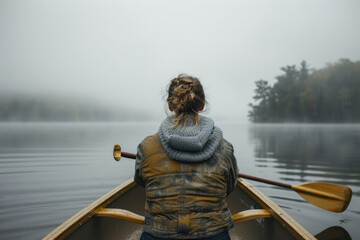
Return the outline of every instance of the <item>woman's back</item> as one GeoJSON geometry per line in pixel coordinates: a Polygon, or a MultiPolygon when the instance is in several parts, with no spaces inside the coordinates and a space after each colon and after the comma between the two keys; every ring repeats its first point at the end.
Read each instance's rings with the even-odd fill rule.
{"type": "MultiPolygon", "coordinates": [[[[224,198],[234,189],[237,177],[237,167],[232,145],[222,138],[222,131],[216,127],[211,119],[197,114],[199,109],[205,103],[204,94],[202,98],[198,98],[202,104],[192,112],[183,111],[180,115],[181,107],[177,109],[174,116],[166,118],[155,135],[145,138],[138,147],[135,177],[137,183],[144,186],[146,191],[145,220],[144,231],[152,236],[160,238],[191,239],[207,238],[228,231],[233,225],[230,212],[224,198]]],[[[180,86],[180,90],[189,89],[185,93],[190,101],[196,98],[191,88],[180,86]]],[[[174,102],[170,102],[168,97],[169,110],[174,110],[174,102]]],[[[173,96],[172,101],[176,95],[169,92],[169,96],[173,96]]],[[[171,81],[181,85],[181,81],[171,81]]],[[[184,106],[186,107],[192,111],[194,107],[184,106]]],[[[185,103],[178,99],[177,104],[185,103]]],[[[191,85],[191,78],[186,84],[191,85]]]]}

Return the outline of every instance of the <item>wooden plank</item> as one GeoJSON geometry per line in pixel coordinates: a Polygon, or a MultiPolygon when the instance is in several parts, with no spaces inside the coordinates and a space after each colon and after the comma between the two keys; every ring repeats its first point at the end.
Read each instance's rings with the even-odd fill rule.
{"type": "Polygon", "coordinates": [[[267,210],[263,209],[254,209],[252,210],[248,210],[242,211],[238,213],[232,215],[233,221],[235,223],[237,223],[255,219],[260,218],[267,218],[272,217],[271,213],[267,210]]]}
{"type": "Polygon", "coordinates": [[[131,222],[138,224],[144,225],[145,219],[145,217],[123,209],[106,208],[102,208],[98,210],[97,210],[95,214],[97,216],[106,217],[110,217],[119,219],[131,222]]]}
{"type": "MultiPolygon", "coordinates": [[[[122,209],[106,208],[101,208],[96,211],[95,215],[101,217],[108,217],[115,218],[143,225],[145,220],[144,216],[139,215],[134,213],[133,212],[122,209]]],[[[272,216],[269,211],[268,211],[264,209],[255,209],[251,210],[246,210],[232,215],[233,221],[235,223],[237,223],[255,219],[260,218],[265,218],[272,217],[272,216]]]]}
{"type": "Polygon", "coordinates": [[[296,239],[301,240],[316,240],[316,238],[298,223],[292,218],[282,209],[265,195],[260,191],[250,184],[245,180],[241,178],[238,178],[237,185],[246,192],[265,209],[269,211],[274,218],[293,235],[296,239]]]}

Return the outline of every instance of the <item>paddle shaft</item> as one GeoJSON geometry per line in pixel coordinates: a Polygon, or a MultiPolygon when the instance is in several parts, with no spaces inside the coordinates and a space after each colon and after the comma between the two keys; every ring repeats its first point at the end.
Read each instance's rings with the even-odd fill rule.
{"type": "Polygon", "coordinates": [[[125,152],[121,152],[121,156],[126,158],[135,159],[136,159],[136,154],[129,153],[125,152]]]}
{"type": "MultiPolygon", "coordinates": [[[[260,178],[253,176],[245,174],[240,173],[239,175],[238,173],[238,177],[240,177],[252,180],[266,183],[282,187],[290,189],[292,189],[292,186],[288,184],[283,183],[274,181],[261,178],[260,178]]],[[[123,152],[121,152],[121,156],[127,158],[136,159],[136,155],[131,153],[123,152]]]]}
{"type": "Polygon", "coordinates": [[[245,174],[239,173],[238,176],[239,177],[248,179],[260,182],[268,183],[269,184],[278,186],[290,189],[292,189],[292,185],[279,182],[270,180],[257,177],[245,174]]]}

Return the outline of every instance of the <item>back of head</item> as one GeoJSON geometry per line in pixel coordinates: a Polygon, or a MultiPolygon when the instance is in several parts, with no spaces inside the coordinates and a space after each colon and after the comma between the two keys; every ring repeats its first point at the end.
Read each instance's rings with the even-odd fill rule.
{"type": "Polygon", "coordinates": [[[186,121],[188,116],[192,116],[196,122],[195,127],[199,120],[198,112],[203,110],[203,108],[206,102],[204,93],[203,88],[200,82],[197,78],[185,75],[180,75],[176,78],[172,79],[168,87],[168,96],[167,101],[170,111],[174,112],[173,120],[174,124],[173,128],[178,127],[181,122],[184,122],[184,128],[186,125],[186,121]]]}

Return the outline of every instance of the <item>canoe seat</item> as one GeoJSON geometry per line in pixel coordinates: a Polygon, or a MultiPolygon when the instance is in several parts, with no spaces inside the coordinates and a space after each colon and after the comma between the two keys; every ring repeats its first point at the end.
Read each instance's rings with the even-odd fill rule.
{"type": "Polygon", "coordinates": [[[100,208],[100,209],[96,211],[95,215],[98,216],[115,218],[120,219],[131,222],[143,225],[145,220],[144,216],[139,215],[130,211],[124,210],[124,209],[104,208],[100,208]]]}
{"type": "MultiPolygon", "coordinates": [[[[122,209],[106,208],[100,208],[100,209],[96,211],[95,215],[98,216],[104,217],[108,217],[120,219],[131,222],[144,225],[144,220],[145,220],[144,216],[139,215],[134,213],[133,212],[122,209]]],[[[235,223],[251,220],[259,218],[266,218],[271,217],[271,215],[269,211],[264,209],[251,209],[253,210],[248,210],[242,211],[232,215],[233,221],[235,223]]]]}
{"type": "Polygon", "coordinates": [[[251,210],[245,210],[232,215],[233,221],[235,223],[246,221],[259,218],[267,218],[272,217],[269,211],[264,209],[253,209],[251,210]]]}

